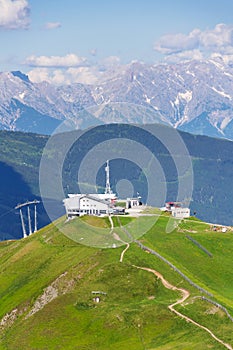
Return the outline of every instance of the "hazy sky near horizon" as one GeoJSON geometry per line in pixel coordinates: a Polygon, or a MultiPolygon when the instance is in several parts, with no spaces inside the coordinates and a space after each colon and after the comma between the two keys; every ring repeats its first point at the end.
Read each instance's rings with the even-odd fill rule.
{"type": "Polygon", "coordinates": [[[1,44],[0,59],[0,71],[19,70],[28,73],[31,79],[35,81],[47,80],[56,83],[83,82],[93,83],[100,73],[127,64],[133,60],[137,60],[156,64],[160,62],[178,62],[185,59],[219,57],[226,62],[233,60],[233,1],[229,0],[122,0],[115,1],[105,0],[51,0],[47,1],[39,0],[0,0],[0,40],[1,44]]]}

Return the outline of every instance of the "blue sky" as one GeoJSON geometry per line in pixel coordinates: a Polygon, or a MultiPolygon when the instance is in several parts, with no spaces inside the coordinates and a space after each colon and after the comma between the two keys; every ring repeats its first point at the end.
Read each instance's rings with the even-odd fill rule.
{"type": "Polygon", "coordinates": [[[138,60],[155,64],[161,62],[175,62],[186,59],[220,56],[227,62],[233,60],[233,1],[229,0],[122,0],[115,1],[97,0],[0,0],[0,70],[5,71],[18,69],[29,74],[30,78],[36,81],[47,80],[55,83],[84,82],[94,82],[100,71],[106,71],[127,64],[133,60],[138,60]]]}

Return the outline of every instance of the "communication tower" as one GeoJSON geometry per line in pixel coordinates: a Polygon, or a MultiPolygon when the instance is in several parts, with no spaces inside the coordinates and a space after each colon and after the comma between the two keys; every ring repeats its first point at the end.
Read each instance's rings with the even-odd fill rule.
{"type": "Polygon", "coordinates": [[[105,194],[112,194],[112,192],[110,184],[110,173],[109,160],[107,160],[105,169],[106,175],[106,181],[105,194]]]}

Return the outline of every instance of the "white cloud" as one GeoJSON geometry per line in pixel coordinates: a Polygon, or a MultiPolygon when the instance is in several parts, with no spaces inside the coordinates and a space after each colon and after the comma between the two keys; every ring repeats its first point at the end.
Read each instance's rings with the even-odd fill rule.
{"type": "Polygon", "coordinates": [[[120,58],[117,56],[109,56],[105,58],[99,63],[99,71],[101,72],[103,79],[104,77],[109,78],[108,75],[111,77],[113,74],[117,73],[122,66],[121,66],[120,62],[120,58]]]}
{"type": "Polygon", "coordinates": [[[33,55],[26,58],[25,64],[35,67],[75,67],[83,65],[87,63],[87,62],[86,58],[77,56],[78,55],[72,54],[68,54],[64,56],[37,56],[33,55]]]}
{"type": "Polygon", "coordinates": [[[27,73],[31,81],[38,83],[44,81],[57,85],[64,84],[80,83],[87,84],[95,84],[103,80],[109,79],[117,75],[121,66],[119,57],[115,56],[111,56],[107,57],[100,62],[92,65],[88,64],[86,59],[72,54],[73,55],[59,56],[38,56],[29,56],[24,63],[34,68],[27,73]]]}
{"type": "Polygon", "coordinates": [[[27,73],[27,76],[28,74],[30,80],[33,82],[39,83],[45,81],[49,81],[49,69],[45,68],[35,68],[27,73]]]}
{"type": "Polygon", "coordinates": [[[95,67],[80,67],[78,68],[69,68],[67,71],[67,73],[72,81],[77,83],[92,84],[97,83],[99,74],[97,68],[95,67]]]}
{"type": "Polygon", "coordinates": [[[166,61],[169,62],[174,62],[172,63],[183,61],[195,60],[199,60],[203,59],[203,55],[201,51],[197,49],[193,49],[195,50],[188,50],[176,53],[177,54],[167,55],[165,58],[166,61]]]}
{"type": "Polygon", "coordinates": [[[33,69],[27,73],[28,75],[30,80],[35,83],[40,83],[45,81],[50,83],[58,85],[63,84],[67,84],[71,83],[68,79],[68,78],[65,71],[61,69],[52,70],[48,68],[35,68],[33,69]]]}
{"type": "Polygon", "coordinates": [[[154,49],[159,52],[166,55],[171,55],[167,60],[172,60],[172,58],[179,59],[191,57],[206,57],[210,55],[215,52],[221,53],[223,55],[232,55],[233,51],[233,25],[217,24],[214,29],[210,29],[202,31],[199,29],[195,29],[186,35],[181,33],[175,34],[170,34],[162,36],[155,44],[154,49]]]}
{"type": "Polygon", "coordinates": [[[196,30],[193,30],[192,32],[187,35],[181,33],[175,34],[165,35],[155,44],[154,49],[159,52],[165,54],[170,54],[185,50],[188,50],[195,49],[199,44],[198,34],[199,36],[200,31],[196,30]]]}
{"type": "Polygon", "coordinates": [[[35,83],[39,83],[45,81],[55,85],[68,84],[76,83],[93,84],[98,81],[98,72],[95,67],[81,67],[77,68],[59,69],[51,69],[41,67],[43,68],[35,68],[28,72],[29,79],[35,83]]]}
{"type": "Polygon", "coordinates": [[[30,19],[29,20],[30,12],[29,5],[27,0],[0,0],[0,27],[7,29],[18,29],[20,28],[27,29],[29,25],[30,19]]]}
{"type": "Polygon", "coordinates": [[[203,32],[200,32],[200,45],[205,48],[217,48],[219,49],[226,48],[233,45],[233,25],[219,24],[217,24],[215,28],[212,30],[207,30],[203,32]]]}
{"type": "Polygon", "coordinates": [[[117,56],[109,56],[105,58],[102,61],[103,65],[107,66],[106,67],[118,65],[120,64],[120,58],[117,56]]]}
{"type": "Polygon", "coordinates": [[[45,28],[49,30],[51,30],[56,29],[61,27],[61,23],[59,22],[49,22],[45,24],[45,28]]]}

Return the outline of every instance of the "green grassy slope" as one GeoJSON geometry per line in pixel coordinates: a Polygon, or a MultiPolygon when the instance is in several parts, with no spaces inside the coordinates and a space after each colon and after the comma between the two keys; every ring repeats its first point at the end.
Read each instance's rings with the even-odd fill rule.
{"type": "MultiPolygon", "coordinates": [[[[193,287],[161,260],[139,248],[136,243],[131,243],[122,263],[118,261],[124,246],[114,249],[98,249],[78,244],[66,237],[58,230],[56,226],[75,228],[77,233],[79,229],[78,220],[68,223],[62,218],[57,221],[57,226],[52,224],[26,239],[13,242],[1,242],[0,249],[0,350],[31,349],[74,349],[103,350],[108,349],[121,350],[157,349],[161,350],[174,349],[224,349],[224,346],[215,341],[209,334],[175,315],[168,309],[168,305],[177,300],[180,296],[178,292],[166,289],[152,273],[136,269],[133,265],[152,268],[160,272],[172,284],[188,289],[192,293],[184,305],[175,307],[181,312],[208,327],[220,338],[233,346],[233,324],[223,311],[199,297],[201,293],[193,287]],[[100,303],[94,303],[92,291],[104,291],[107,295],[100,295],[100,303]]],[[[147,234],[141,238],[141,242],[157,251],[178,267],[183,273],[214,295],[212,299],[224,305],[233,317],[233,298],[231,253],[233,246],[233,233],[217,233],[209,230],[209,225],[193,221],[184,222],[171,234],[164,233],[168,218],[165,216],[160,218],[147,234]],[[187,233],[213,254],[212,258],[186,238],[187,233]]],[[[135,222],[140,219],[131,220],[127,217],[120,219],[127,228],[135,230],[135,222]]],[[[92,220],[89,224],[109,228],[108,222],[104,219],[92,220]]]]}

